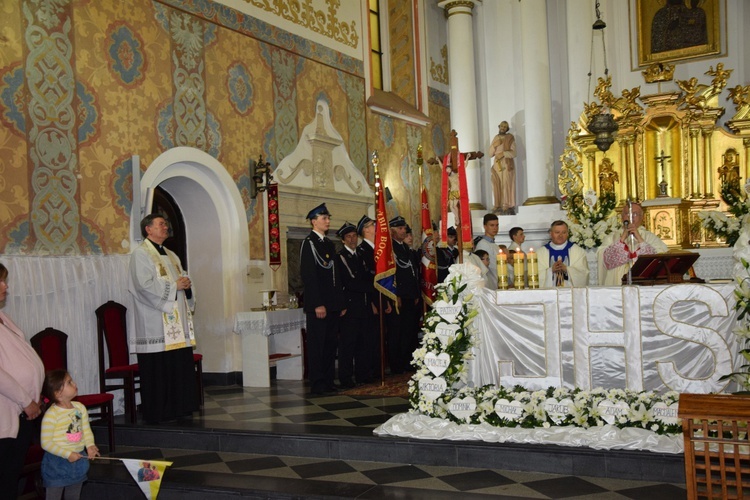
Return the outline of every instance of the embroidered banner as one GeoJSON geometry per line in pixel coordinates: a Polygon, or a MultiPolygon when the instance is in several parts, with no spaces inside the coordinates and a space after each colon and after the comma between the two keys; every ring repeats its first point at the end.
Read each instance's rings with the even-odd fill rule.
{"type": "Polygon", "coordinates": [[[375,265],[376,272],[374,285],[377,290],[394,301],[396,300],[396,287],[395,276],[396,270],[392,247],[391,235],[385,208],[385,197],[383,192],[382,185],[378,184],[376,216],[375,265]]]}
{"type": "Polygon", "coordinates": [[[269,184],[267,191],[268,227],[269,237],[269,266],[275,271],[279,269],[281,265],[279,218],[278,193],[278,184],[269,184]]]}

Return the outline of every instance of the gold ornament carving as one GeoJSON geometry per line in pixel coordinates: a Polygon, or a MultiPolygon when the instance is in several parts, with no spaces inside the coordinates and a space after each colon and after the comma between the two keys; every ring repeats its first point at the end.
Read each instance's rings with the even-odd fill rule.
{"type": "Polygon", "coordinates": [[[313,0],[244,0],[246,3],[270,13],[353,48],[357,48],[359,41],[359,36],[356,29],[356,22],[347,23],[338,21],[337,13],[340,6],[340,0],[327,0],[326,4],[328,13],[321,9],[314,9],[313,0]]]}
{"type": "Polygon", "coordinates": [[[430,56],[431,67],[430,72],[432,77],[434,81],[447,85],[449,84],[449,80],[447,58],[447,46],[443,45],[440,52],[442,57],[442,64],[436,64],[434,60],[430,56]]]}
{"type": "Polygon", "coordinates": [[[675,68],[675,64],[661,63],[654,63],[645,70],[641,71],[646,83],[651,83],[669,81],[673,79],[675,68]]]}
{"type": "Polygon", "coordinates": [[[695,76],[687,80],[675,80],[675,82],[684,94],[677,103],[679,109],[685,110],[689,121],[693,121],[701,118],[708,109],[719,110],[722,115],[725,108],[718,106],[718,96],[726,85],[726,82],[733,70],[724,70],[723,63],[718,63],[715,71],[712,65],[704,74],[714,77],[710,85],[700,84],[695,76]]]}

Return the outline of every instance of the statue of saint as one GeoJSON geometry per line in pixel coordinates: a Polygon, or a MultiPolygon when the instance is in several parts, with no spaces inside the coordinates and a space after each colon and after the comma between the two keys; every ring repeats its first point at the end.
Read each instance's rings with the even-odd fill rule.
{"type": "Polygon", "coordinates": [[[739,184],[740,180],[740,171],[738,155],[737,151],[733,148],[728,148],[722,156],[723,158],[723,164],[718,170],[722,184],[727,183],[734,183],[739,184]]]}
{"type": "Polygon", "coordinates": [[[499,131],[492,141],[489,154],[493,159],[491,177],[494,199],[494,212],[505,215],[511,215],[515,214],[516,201],[515,196],[515,167],[514,160],[516,156],[515,139],[513,135],[509,133],[509,125],[505,120],[498,125],[499,131]]]}

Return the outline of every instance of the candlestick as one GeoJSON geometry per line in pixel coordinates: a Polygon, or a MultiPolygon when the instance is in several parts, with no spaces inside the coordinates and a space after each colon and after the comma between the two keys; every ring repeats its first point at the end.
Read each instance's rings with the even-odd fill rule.
{"type": "Polygon", "coordinates": [[[525,284],[525,271],[524,267],[525,255],[518,247],[513,255],[514,283],[514,287],[517,289],[523,289],[525,284]]]}
{"type": "Polygon", "coordinates": [[[507,290],[509,285],[508,275],[507,260],[507,255],[500,249],[497,258],[496,264],[497,278],[497,285],[498,289],[503,290],[507,290]]]}
{"type": "Polygon", "coordinates": [[[528,284],[530,289],[538,289],[539,287],[538,262],[538,258],[532,247],[527,254],[528,272],[528,284]]]}

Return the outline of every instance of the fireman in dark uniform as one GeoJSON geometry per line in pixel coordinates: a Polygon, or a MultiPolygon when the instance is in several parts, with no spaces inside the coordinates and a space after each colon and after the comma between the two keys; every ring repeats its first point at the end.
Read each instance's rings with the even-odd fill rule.
{"type": "Polygon", "coordinates": [[[300,273],[304,287],[304,310],[306,314],[307,332],[306,340],[308,371],[312,395],[334,394],[337,389],[334,383],[335,371],[335,361],[339,323],[339,316],[345,313],[343,305],[343,288],[340,272],[341,262],[336,254],[334,243],[325,236],[330,224],[330,215],[324,203],[309,211],[307,217],[313,229],[302,243],[300,255],[300,273]]]}

